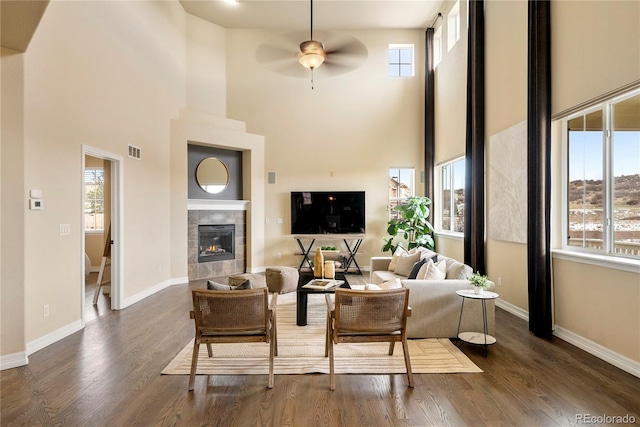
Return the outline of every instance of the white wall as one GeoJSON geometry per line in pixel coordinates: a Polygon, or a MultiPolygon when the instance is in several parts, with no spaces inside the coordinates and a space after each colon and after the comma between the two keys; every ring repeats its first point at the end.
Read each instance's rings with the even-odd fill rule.
{"type": "Polygon", "coordinates": [[[187,15],[187,94],[187,106],[189,110],[206,113],[221,117],[226,117],[226,30],[218,26],[191,15],[187,15]]]}
{"type": "Polygon", "coordinates": [[[25,218],[25,326],[27,343],[79,322],[81,315],[82,260],[81,245],[82,143],[124,157],[123,238],[124,265],[123,290],[125,298],[130,298],[170,279],[171,222],[170,217],[170,121],[186,103],[186,15],[178,2],[51,2],[25,56],[25,187],[42,189],[46,208],[41,211],[27,211],[25,218]],[[127,143],[142,148],[142,160],[127,159],[127,143]],[[59,224],[71,224],[71,236],[59,236],[59,224]],[[43,307],[47,303],[50,308],[50,317],[43,318],[43,307]]]}

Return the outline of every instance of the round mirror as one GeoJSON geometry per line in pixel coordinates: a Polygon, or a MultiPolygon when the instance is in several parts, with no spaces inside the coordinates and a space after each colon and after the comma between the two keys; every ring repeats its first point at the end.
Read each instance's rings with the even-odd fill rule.
{"type": "Polygon", "coordinates": [[[209,157],[201,161],[196,168],[196,179],[200,187],[205,191],[212,194],[216,194],[222,192],[227,186],[229,182],[229,172],[225,163],[219,159],[214,157],[209,157]]]}

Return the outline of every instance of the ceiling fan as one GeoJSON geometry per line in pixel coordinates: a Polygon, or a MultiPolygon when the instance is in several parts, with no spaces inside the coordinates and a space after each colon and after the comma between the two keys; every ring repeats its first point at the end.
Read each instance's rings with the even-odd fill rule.
{"type": "Polygon", "coordinates": [[[313,20],[313,0],[310,0],[310,28],[309,39],[301,42],[307,36],[302,32],[290,32],[261,44],[256,51],[256,58],[259,63],[271,71],[284,75],[294,77],[305,77],[307,70],[311,70],[312,85],[314,72],[322,65],[320,74],[329,76],[342,74],[353,70],[363,64],[368,55],[368,50],[363,43],[352,36],[338,36],[328,33],[322,33],[320,38],[324,39],[327,44],[314,39],[313,20]]]}

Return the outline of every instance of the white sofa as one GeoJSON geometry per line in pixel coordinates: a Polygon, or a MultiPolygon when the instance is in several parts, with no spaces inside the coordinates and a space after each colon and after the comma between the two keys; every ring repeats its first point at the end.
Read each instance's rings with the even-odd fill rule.
{"type": "MultiPolygon", "coordinates": [[[[457,338],[458,325],[463,298],[456,294],[457,290],[474,288],[467,279],[447,278],[440,280],[423,280],[409,279],[388,269],[393,257],[372,257],[370,265],[370,283],[379,284],[398,277],[402,284],[409,289],[409,304],[412,309],[412,316],[408,319],[407,332],[409,338],[457,338]]],[[[482,303],[478,300],[466,299],[460,328],[460,332],[467,331],[483,332],[482,303]]],[[[486,306],[488,333],[495,336],[495,300],[486,300],[486,306]]],[[[465,274],[470,274],[471,267],[467,266],[462,273],[459,268],[446,273],[456,274],[456,278],[465,274]]],[[[489,289],[495,287],[491,281],[489,289]]],[[[438,255],[440,260],[446,257],[438,255]]],[[[461,264],[453,262],[450,264],[461,264]]]]}

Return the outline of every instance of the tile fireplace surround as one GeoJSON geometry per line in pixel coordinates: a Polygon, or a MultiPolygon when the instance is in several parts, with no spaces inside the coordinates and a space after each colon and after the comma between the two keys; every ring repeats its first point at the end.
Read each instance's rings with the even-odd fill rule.
{"type": "Polygon", "coordinates": [[[207,278],[244,273],[246,266],[246,210],[214,210],[210,209],[206,210],[190,209],[188,212],[188,274],[189,280],[207,279],[207,278]],[[210,262],[198,263],[198,225],[221,225],[224,224],[235,224],[235,259],[210,262]]]}

